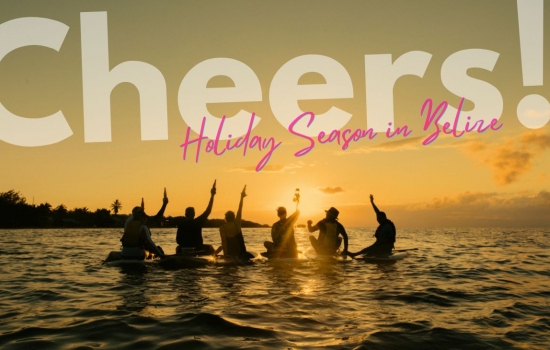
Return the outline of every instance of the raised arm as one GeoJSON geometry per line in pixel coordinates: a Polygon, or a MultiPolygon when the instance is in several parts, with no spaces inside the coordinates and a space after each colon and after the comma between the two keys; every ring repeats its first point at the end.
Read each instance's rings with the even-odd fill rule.
{"type": "Polygon", "coordinates": [[[374,210],[377,216],[380,212],[380,211],[375,204],[374,201],[373,195],[371,194],[370,196],[370,200],[374,210]]]}
{"type": "Polygon", "coordinates": [[[214,197],[216,193],[215,181],[214,184],[210,191],[211,195],[208,205],[206,209],[197,219],[204,220],[206,220],[210,214],[212,210],[213,207],[214,197]]]}
{"type": "Polygon", "coordinates": [[[246,185],[245,185],[242,192],[241,193],[239,205],[235,220],[235,223],[240,230],[241,227],[242,216],[243,200],[245,196],[246,198],[246,185]]]}
{"type": "Polygon", "coordinates": [[[292,214],[292,215],[287,218],[283,226],[285,228],[283,229],[287,229],[289,227],[293,227],[298,219],[300,213],[299,209],[292,214]]]}
{"type": "Polygon", "coordinates": [[[312,220],[308,220],[307,223],[308,227],[308,231],[311,233],[316,231],[319,230],[319,225],[317,224],[314,226],[312,226],[312,220]]]}
{"type": "Polygon", "coordinates": [[[168,203],[169,202],[167,197],[164,197],[163,199],[163,203],[161,208],[158,213],[154,216],[149,218],[156,220],[157,220],[161,219],[164,215],[165,210],[168,203]]]}

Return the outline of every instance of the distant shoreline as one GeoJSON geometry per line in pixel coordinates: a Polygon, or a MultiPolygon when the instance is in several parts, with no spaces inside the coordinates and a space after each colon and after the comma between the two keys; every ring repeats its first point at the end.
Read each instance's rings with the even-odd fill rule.
{"type": "MultiPolygon", "coordinates": [[[[0,192],[0,229],[37,229],[44,228],[48,229],[75,228],[123,228],[125,222],[130,215],[128,214],[117,214],[121,207],[121,203],[117,200],[111,205],[113,215],[109,209],[101,208],[92,211],[86,207],[75,208],[70,211],[65,205],[61,204],[54,208],[47,202],[36,205],[27,203],[26,198],[14,190],[10,190],[6,192],[0,192]]],[[[184,218],[181,216],[174,217],[168,216],[158,220],[149,219],[147,225],[151,227],[176,227],[176,222],[184,218]]],[[[268,228],[272,226],[250,221],[242,220],[242,228],[268,228]]],[[[207,219],[203,227],[209,227],[216,228],[221,226],[225,223],[225,219],[207,219]]]]}

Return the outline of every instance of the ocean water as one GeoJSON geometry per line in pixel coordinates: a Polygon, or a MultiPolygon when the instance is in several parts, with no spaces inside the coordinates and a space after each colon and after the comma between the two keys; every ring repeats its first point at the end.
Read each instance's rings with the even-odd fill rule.
{"type": "MultiPolygon", "coordinates": [[[[155,262],[122,266],[101,265],[102,261],[110,251],[119,249],[120,229],[58,230],[0,230],[0,349],[388,349],[550,349],[550,229],[399,229],[396,248],[419,248],[405,259],[391,265],[368,264],[358,260],[342,263],[260,261],[253,265],[232,267],[212,266],[191,269],[165,270],[155,262]]],[[[269,238],[269,229],[243,229],[248,250],[258,252],[264,251],[262,243],[269,238]]],[[[373,228],[350,228],[350,251],[358,250],[373,242],[373,228]]],[[[175,229],[153,229],[153,238],[168,254],[175,250],[175,229]]],[[[219,244],[219,236],[216,229],[204,229],[205,242],[219,244]]],[[[302,251],[308,248],[308,234],[298,228],[296,236],[302,251]]]]}

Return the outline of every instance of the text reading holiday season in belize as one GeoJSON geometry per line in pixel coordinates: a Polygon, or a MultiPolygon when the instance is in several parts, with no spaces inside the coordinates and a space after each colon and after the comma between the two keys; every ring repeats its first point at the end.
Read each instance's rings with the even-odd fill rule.
{"type": "MultiPolygon", "coordinates": [[[[306,155],[317,145],[336,142],[342,150],[348,149],[350,143],[370,140],[380,134],[387,138],[406,137],[418,131],[394,119],[394,87],[399,78],[410,75],[422,78],[432,59],[432,54],[424,51],[409,51],[397,57],[385,53],[364,55],[364,81],[366,88],[365,127],[354,129],[344,128],[353,115],[334,106],[322,114],[301,110],[298,101],[310,100],[350,99],[354,97],[352,79],[345,67],[336,60],[326,55],[308,54],[295,57],[282,64],[272,78],[269,88],[269,104],[274,116],[284,129],[304,142],[306,146],[294,152],[297,157],[306,155]],[[301,76],[314,72],[326,79],[324,84],[297,84],[301,76]]],[[[257,102],[262,100],[262,90],[258,77],[252,68],[237,59],[217,57],[205,60],[195,65],[182,79],[177,94],[179,113],[187,125],[187,130],[180,145],[183,159],[192,158],[198,163],[201,153],[219,156],[238,149],[245,157],[250,149],[261,151],[262,155],[255,169],[261,171],[282,142],[272,137],[253,133],[262,118],[253,111],[241,110],[233,116],[215,117],[208,112],[207,104],[257,102]],[[207,83],[216,76],[226,76],[235,84],[231,87],[207,87],[207,83]]],[[[131,83],[138,89],[140,101],[141,140],[168,140],[167,88],[163,73],[153,65],[139,61],[125,61],[109,70],[108,12],[81,12],[80,16],[84,133],[84,142],[111,142],[111,127],[110,94],[119,83],[131,83]]],[[[435,101],[428,96],[418,105],[418,116],[424,120],[422,131],[427,135],[421,142],[426,146],[436,142],[441,133],[459,137],[466,133],[481,133],[500,130],[503,126],[499,119],[503,112],[503,98],[497,87],[485,81],[468,76],[467,71],[473,68],[492,71],[500,56],[499,52],[481,48],[472,48],[454,52],[444,59],[439,73],[443,86],[457,98],[453,101],[435,101]],[[463,110],[464,100],[472,101],[476,107],[467,112],[463,110]]],[[[26,118],[10,112],[0,102],[0,140],[14,145],[30,147],[51,145],[69,138],[73,132],[61,111],[38,118],[26,118]]],[[[543,0],[517,0],[521,62],[523,86],[543,86],[543,0]]],[[[0,24],[0,62],[7,54],[25,46],[36,45],[59,51],[70,28],[62,22],[47,18],[21,17],[0,24]]],[[[542,112],[550,109],[550,103],[541,95],[526,95],[517,106],[517,118],[526,127],[534,130],[548,124],[550,117],[542,112]]]]}

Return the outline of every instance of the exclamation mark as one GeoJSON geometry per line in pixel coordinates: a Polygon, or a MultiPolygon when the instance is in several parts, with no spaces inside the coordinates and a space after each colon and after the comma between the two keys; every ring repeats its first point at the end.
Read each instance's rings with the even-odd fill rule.
{"type": "MultiPolygon", "coordinates": [[[[543,33],[544,25],[543,10],[544,0],[517,0],[520,41],[523,81],[523,86],[543,86],[543,33]]],[[[517,110],[518,120],[525,126],[532,129],[537,129],[546,125],[550,119],[550,104],[543,96],[533,94],[524,97],[518,105],[517,110]]]]}

